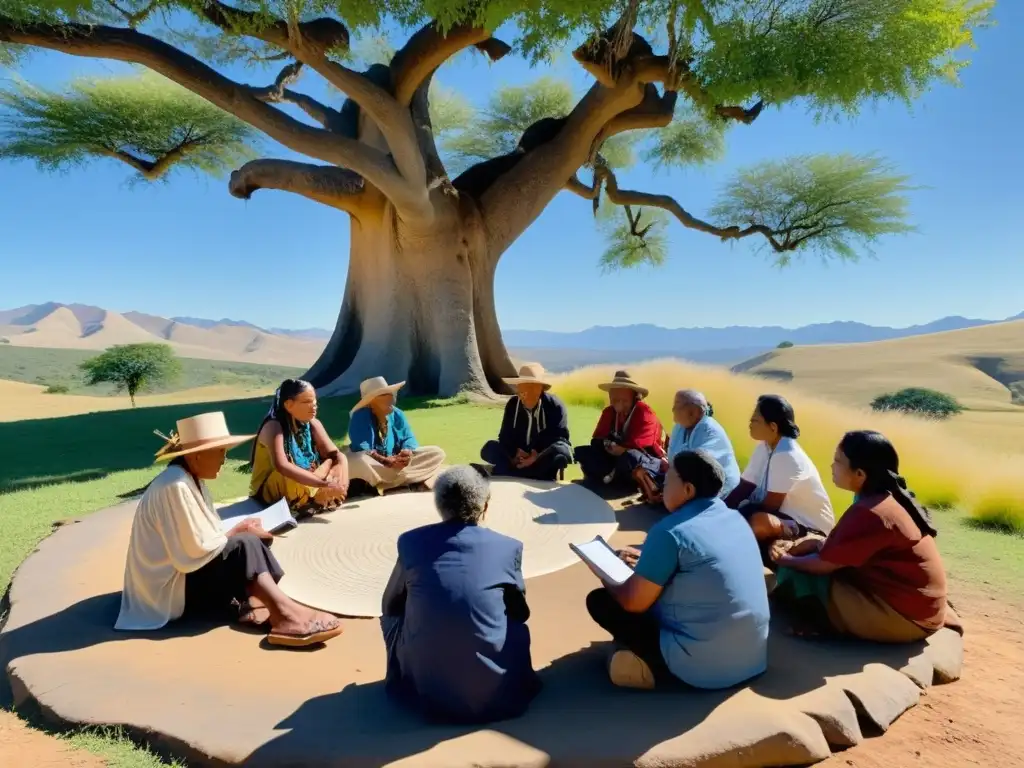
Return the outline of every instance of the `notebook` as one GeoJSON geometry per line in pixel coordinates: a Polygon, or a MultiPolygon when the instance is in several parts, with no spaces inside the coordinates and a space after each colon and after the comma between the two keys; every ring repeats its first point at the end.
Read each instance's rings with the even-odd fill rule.
{"type": "Polygon", "coordinates": [[[619,558],[614,549],[599,535],[590,541],[577,545],[570,543],[570,547],[577,556],[596,570],[604,582],[615,585],[621,585],[633,575],[633,570],[619,558]]]}
{"type": "Polygon", "coordinates": [[[250,498],[222,508],[218,511],[222,519],[222,531],[227,532],[239,523],[246,519],[255,518],[260,520],[264,529],[271,533],[279,533],[297,526],[286,500],[282,499],[266,508],[259,502],[250,498]]]}

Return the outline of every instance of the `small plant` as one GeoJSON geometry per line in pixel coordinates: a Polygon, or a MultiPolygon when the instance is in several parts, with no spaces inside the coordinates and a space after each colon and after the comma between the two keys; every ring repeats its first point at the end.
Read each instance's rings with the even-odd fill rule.
{"type": "Polygon", "coordinates": [[[784,340],[777,345],[777,349],[782,349],[791,348],[795,345],[792,341],[784,340]]]}
{"type": "Polygon", "coordinates": [[[45,394],[67,394],[70,392],[70,388],[65,384],[56,383],[48,386],[44,391],[45,394]]]}
{"type": "Polygon", "coordinates": [[[91,386],[104,382],[114,384],[118,391],[127,391],[133,408],[135,404],[135,396],[140,390],[169,381],[180,374],[181,365],[170,345],[159,343],[139,343],[111,347],[98,356],[81,363],[80,367],[86,374],[86,385],[91,386]]]}
{"type": "Polygon", "coordinates": [[[918,415],[936,419],[945,419],[964,411],[963,406],[951,395],[931,389],[912,387],[876,397],[871,404],[873,410],[882,412],[889,411],[918,415]]]}

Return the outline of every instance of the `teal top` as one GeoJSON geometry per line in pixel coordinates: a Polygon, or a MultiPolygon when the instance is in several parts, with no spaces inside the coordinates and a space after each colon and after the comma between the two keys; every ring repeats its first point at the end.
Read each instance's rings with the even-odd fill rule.
{"type": "Polygon", "coordinates": [[[352,451],[373,451],[385,456],[394,456],[404,449],[415,450],[419,445],[403,412],[396,407],[386,418],[383,431],[378,428],[370,407],[363,407],[351,415],[348,432],[352,451]]]}

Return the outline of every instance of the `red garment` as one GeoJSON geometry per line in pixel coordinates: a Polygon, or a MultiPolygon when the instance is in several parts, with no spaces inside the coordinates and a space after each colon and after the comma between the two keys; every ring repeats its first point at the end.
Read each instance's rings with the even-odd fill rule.
{"type": "Polygon", "coordinates": [[[939,629],[945,623],[947,590],[946,575],[934,537],[923,535],[905,509],[889,494],[859,500],[843,514],[821,548],[819,555],[823,561],[850,568],[849,576],[854,584],[866,592],[879,598],[901,615],[927,629],[939,629]]]}
{"type": "MultiPolygon", "coordinates": [[[[628,449],[636,449],[650,453],[662,458],[666,457],[662,441],[662,426],[652,408],[643,401],[638,401],[634,407],[622,445],[628,449]]],[[[625,418],[618,417],[612,407],[608,405],[602,413],[593,435],[594,439],[602,440],[608,437],[615,426],[620,431],[625,418]]]]}

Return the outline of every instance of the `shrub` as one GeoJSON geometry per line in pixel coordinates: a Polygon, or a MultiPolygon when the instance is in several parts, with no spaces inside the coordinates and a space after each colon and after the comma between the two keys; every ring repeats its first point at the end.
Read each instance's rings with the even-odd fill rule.
{"type": "Polygon", "coordinates": [[[104,382],[114,384],[117,391],[127,391],[133,408],[135,404],[135,397],[138,392],[152,386],[171,381],[181,374],[181,365],[170,345],[161,343],[138,343],[112,346],[101,354],[82,362],[79,367],[85,372],[88,387],[104,382]]]}
{"type": "Polygon", "coordinates": [[[781,349],[792,348],[794,345],[794,343],[790,341],[782,341],[777,345],[777,349],[781,349]]]}
{"type": "Polygon", "coordinates": [[[71,391],[68,385],[58,383],[49,385],[44,391],[45,394],[67,394],[71,391]]]}
{"type": "MultiPolygon", "coordinates": [[[[714,405],[716,418],[729,433],[741,467],[746,464],[755,445],[748,435],[749,416],[758,395],[770,392],[782,394],[792,402],[802,431],[800,442],[819,469],[838,516],[852,503],[850,495],[833,487],[828,473],[835,448],[844,433],[856,429],[876,429],[888,437],[900,453],[901,471],[922,503],[932,508],[961,507],[972,514],[989,507],[988,497],[998,497],[1004,509],[1012,509],[1024,521],[1024,494],[1013,490],[1018,483],[1020,457],[997,455],[965,443],[943,424],[895,412],[874,412],[821,399],[781,382],[766,382],[750,376],[732,374],[725,369],[666,361],[659,361],[627,367],[636,380],[651,390],[648,401],[659,415],[666,428],[672,428],[671,405],[675,390],[688,386],[702,391],[714,405]]],[[[554,377],[554,391],[569,404],[605,407],[608,395],[596,388],[598,383],[609,380],[619,366],[594,366],[554,377]]],[[[574,438],[583,443],[589,435],[574,438]]]]}
{"type": "Polygon", "coordinates": [[[903,389],[897,392],[880,395],[873,400],[871,406],[874,411],[893,411],[902,413],[920,415],[937,419],[945,419],[962,412],[963,407],[953,396],[932,389],[911,387],[903,389]]]}

